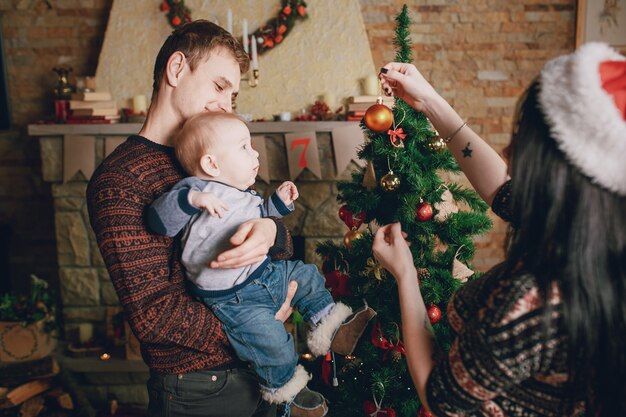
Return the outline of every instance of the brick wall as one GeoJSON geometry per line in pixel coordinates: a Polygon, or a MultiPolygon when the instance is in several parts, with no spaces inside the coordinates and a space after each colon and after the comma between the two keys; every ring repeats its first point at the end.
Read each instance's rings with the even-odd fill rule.
{"type": "MultiPolygon", "coordinates": [[[[52,114],[52,91],[56,76],[51,70],[55,65],[73,66],[74,74],[87,75],[94,74],[112,0],[0,0],[0,14],[14,130],[0,134],[0,225],[9,223],[12,234],[8,242],[10,274],[0,271],[0,289],[7,283],[7,275],[16,283],[33,272],[56,281],[56,260],[50,187],[42,182],[37,141],[25,135],[25,125],[52,114]]],[[[412,37],[415,64],[468,121],[473,129],[481,133],[496,149],[501,150],[508,140],[514,103],[522,90],[536,74],[545,59],[573,50],[575,26],[575,0],[421,0],[408,2],[413,20],[412,37]]],[[[376,67],[393,59],[393,19],[404,2],[391,0],[361,0],[362,11],[376,67]]],[[[478,242],[481,248],[475,261],[476,268],[484,270],[502,258],[501,245],[505,228],[497,220],[494,230],[478,242]]]]}
{"type": "Polygon", "coordinates": [[[112,0],[1,0],[0,5],[0,18],[12,122],[13,128],[8,132],[0,132],[0,234],[0,245],[8,247],[8,251],[0,266],[0,292],[12,288],[23,288],[30,273],[34,273],[53,282],[57,282],[56,250],[54,235],[54,223],[50,185],[42,182],[39,153],[39,145],[36,139],[28,137],[25,132],[27,124],[53,114],[53,92],[56,76],[51,69],[56,66],[71,66],[76,74],[94,74],[112,0]]]}

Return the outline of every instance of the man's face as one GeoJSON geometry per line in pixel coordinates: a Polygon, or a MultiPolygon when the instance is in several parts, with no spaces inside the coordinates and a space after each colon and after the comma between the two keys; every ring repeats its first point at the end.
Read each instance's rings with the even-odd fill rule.
{"type": "Polygon", "coordinates": [[[187,62],[173,97],[174,104],[184,120],[203,111],[217,111],[232,112],[232,104],[239,90],[240,82],[240,67],[230,51],[222,47],[217,47],[210,52],[208,58],[197,65],[193,72],[187,62]]]}
{"type": "Polygon", "coordinates": [[[243,122],[236,120],[228,120],[216,129],[217,143],[213,144],[214,153],[220,170],[220,174],[217,180],[237,188],[241,190],[245,190],[254,184],[259,168],[258,152],[252,148],[250,133],[247,127],[243,122]]]}

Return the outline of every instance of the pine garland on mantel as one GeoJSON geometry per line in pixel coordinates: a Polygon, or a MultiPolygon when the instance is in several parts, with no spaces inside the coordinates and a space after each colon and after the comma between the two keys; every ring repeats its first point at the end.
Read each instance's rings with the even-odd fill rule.
{"type": "MultiPolygon", "coordinates": [[[[278,15],[268,20],[266,24],[257,29],[252,33],[258,41],[258,53],[262,54],[272,49],[283,41],[293,28],[297,20],[302,20],[307,18],[307,3],[303,0],[281,0],[281,8],[278,15]]],[[[160,10],[167,13],[167,17],[169,24],[174,28],[178,28],[182,23],[192,22],[191,11],[185,4],[185,0],[163,0],[160,5],[160,10]]]]}

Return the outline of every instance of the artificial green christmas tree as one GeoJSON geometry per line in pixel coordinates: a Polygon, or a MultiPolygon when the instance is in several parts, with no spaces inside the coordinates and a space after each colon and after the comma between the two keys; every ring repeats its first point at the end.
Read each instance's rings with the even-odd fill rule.
{"type": "MultiPolygon", "coordinates": [[[[361,124],[369,137],[358,155],[369,163],[365,172],[354,172],[350,182],[340,182],[338,199],[342,205],[339,215],[348,227],[343,245],[327,241],[320,244],[316,252],[324,259],[323,271],[327,279],[327,285],[336,299],[357,308],[365,302],[379,313],[351,357],[338,357],[329,354],[323,364],[322,374],[330,383],[329,393],[331,416],[381,415],[416,416],[421,405],[411,380],[404,358],[398,297],[395,279],[377,264],[372,254],[373,232],[376,224],[383,225],[399,221],[408,236],[419,277],[422,294],[441,349],[447,351],[452,341],[452,334],[445,316],[446,306],[453,292],[467,280],[477,277],[467,265],[476,250],[471,237],[486,232],[492,225],[486,213],[488,207],[474,191],[444,180],[448,173],[458,173],[460,169],[423,114],[417,112],[400,99],[396,99],[392,118],[383,107],[370,108],[361,124]],[[393,122],[387,129],[387,117],[393,122]],[[332,388],[334,376],[338,385],[332,388]]],[[[396,19],[395,39],[396,61],[408,63],[412,61],[408,12],[406,4],[396,19]]]]}

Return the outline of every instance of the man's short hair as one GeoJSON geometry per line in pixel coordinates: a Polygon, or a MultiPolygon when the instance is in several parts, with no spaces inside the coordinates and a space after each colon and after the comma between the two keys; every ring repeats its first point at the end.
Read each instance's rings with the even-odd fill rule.
{"type": "Polygon", "coordinates": [[[242,44],[227,31],[218,25],[209,21],[200,19],[183,25],[172,32],[162,46],[155,61],[153,77],[153,96],[157,93],[166,68],[167,62],[173,53],[179,51],[184,54],[192,71],[206,58],[211,51],[217,47],[222,47],[230,51],[235,59],[239,64],[241,75],[249,70],[249,57],[243,49],[242,44]]]}

